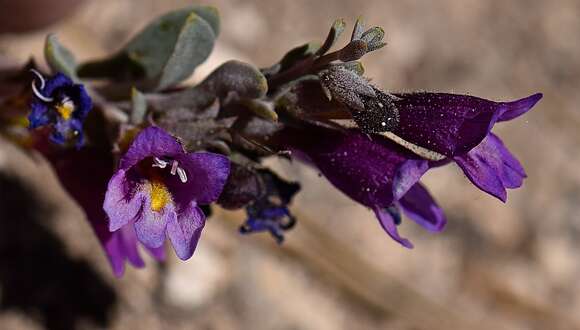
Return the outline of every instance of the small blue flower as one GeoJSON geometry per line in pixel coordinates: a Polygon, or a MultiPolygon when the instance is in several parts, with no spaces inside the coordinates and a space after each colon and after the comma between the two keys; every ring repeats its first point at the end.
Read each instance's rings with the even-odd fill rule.
{"type": "Polygon", "coordinates": [[[240,228],[240,233],[245,234],[268,231],[274,238],[280,245],[284,240],[284,231],[290,229],[295,225],[296,221],[289,211],[287,207],[283,206],[276,206],[268,202],[264,203],[259,201],[246,208],[248,218],[240,228]]]}
{"type": "Polygon", "coordinates": [[[31,112],[28,118],[29,122],[29,128],[33,129],[44,126],[51,126],[53,129],[50,139],[57,144],[63,144],[68,141],[74,140],[77,147],[83,145],[82,125],[92,107],[92,102],[85,89],[82,84],[76,84],[68,77],[61,73],[58,73],[47,80],[36,70],[31,70],[37,77],[32,83],[33,99],[31,105],[31,112]]]}

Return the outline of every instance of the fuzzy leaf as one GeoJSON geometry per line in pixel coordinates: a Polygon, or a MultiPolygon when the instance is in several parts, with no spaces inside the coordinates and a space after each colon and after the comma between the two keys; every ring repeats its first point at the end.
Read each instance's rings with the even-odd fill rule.
{"type": "Polygon", "coordinates": [[[76,72],[77,64],[73,54],[58,41],[57,37],[53,34],[50,34],[46,37],[44,51],[45,58],[48,64],[53,72],[60,72],[68,76],[74,80],[78,80],[76,72]]]}
{"type": "Polygon", "coordinates": [[[171,12],[159,17],[148,25],[138,34],[130,40],[122,50],[108,58],[83,64],[79,69],[80,77],[105,78],[112,78],[118,80],[136,80],[140,79],[157,80],[163,85],[167,86],[191,74],[197,65],[205,60],[211,51],[215,39],[220,30],[219,17],[215,7],[193,6],[171,12]],[[195,59],[194,64],[185,64],[180,60],[180,56],[186,56],[188,60],[195,59]],[[193,54],[184,53],[193,49],[193,54]]]}
{"type": "Polygon", "coordinates": [[[208,22],[196,13],[192,12],[187,18],[176,41],[173,52],[166,63],[161,74],[159,81],[158,89],[163,89],[179,82],[190,76],[198,65],[205,61],[210,54],[213,48],[215,37],[214,30],[208,22]]]}

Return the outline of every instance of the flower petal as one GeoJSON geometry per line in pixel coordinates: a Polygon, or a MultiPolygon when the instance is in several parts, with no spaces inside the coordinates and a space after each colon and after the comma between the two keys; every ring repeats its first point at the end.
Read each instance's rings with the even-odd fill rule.
{"type": "Polygon", "coordinates": [[[168,203],[164,208],[159,211],[153,211],[150,206],[151,204],[151,199],[149,194],[146,193],[144,205],[141,212],[135,221],[134,225],[137,238],[143,245],[149,248],[158,248],[162,246],[165,240],[167,224],[176,221],[177,217],[173,203],[168,203]]]}
{"type": "Polygon", "coordinates": [[[67,91],[70,97],[74,102],[76,108],[73,114],[74,118],[83,121],[87,116],[92,107],[92,101],[82,84],[75,84],[67,91]]]}
{"type": "Polygon", "coordinates": [[[118,230],[132,221],[140,214],[145,199],[145,195],[140,189],[136,189],[136,183],[130,182],[124,170],[120,169],[113,176],[109,181],[103,205],[103,208],[109,218],[109,230],[114,231],[118,230]]]}
{"type": "Polygon", "coordinates": [[[187,260],[192,256],[196,247],[205,223],[205,216],[203,212],[193,200],[191,203],[180,211],[177,217],[170,220],[167,225],[167,234],[172,244],[177,256],[182,260],[187,260]]]}
{"type": "Polygon", "coordinates": [[[430,231],[437,232],[442,231],[446,224],[446,218],[443,211],[436,203],[425,187],[421,183],[417,183],[399,200],[399,204],[407,216],[420,225],[430,231]]]}
{"type": "Polygon", "coordinates": [[[114,272],[115,276],[120,277],[124,274],[124,263],[126,258],[134,267],[141,268],[145,266],[145,264],[138,251],[137,242],[134,229],[130,226],[126,226],[112,233],[110,238],[104,245],[106,251],[114,272]]]}
{"type": "Polygon", "coordinates": [[[34,129],[48,124],[51,120],[48,107],[44,102],[38,100],[31,103],[31,108],[32,110],[28,117],[29,124],[29,128],[34,129]]]}
{"type": "Polygon", "coordinates": [[[148,157],[162,157],[166,156],[171,157],[184,153],[183,149],[177,139],[158,127],[152,126],[144,129],[136,136],[128,150],[123,156],[120,161],[119,168],[126,170],[135,165],[140,161],[148,157]]]}
{"type": "MultiPolygon", "coordinates": [[[[311,136],[308,142],[294,147],[306,154],[313,163],[332,184],[352,199],[368,207],[380,206],[386,207],[392,204],[394,200],[394,194],[393,181],[398,169],[410,159],[418,159],[418,157],[395,143],[381,136],[375,135],[370,136],[354,130],[343,132],[329,130],[317,127],[317,136],[311,136]]],[[[411,162],[403,167],[403,172],[421,172],[413,169],[422,168],[421,162],[415,163],[411,162]]],[[[398,180],[398,190],[405,190],[406,183],[401,176],[398,180]]]]}
{"type": "Polygon", "coordinates": [[[41,92],[44,96],[53,96],[53,93],[62,88],[69,87],[73,85],[72,80],[67,76],[59,72],[55,74],[52,78],[48,79],[45,86],[41,92]]]}
{"type": "Polygon", "coordinates": [[[541,94],[536,94],[524,99],[512,102],[495,102],[472,96],[441,93],[413,93],[411,94],[397,94],[398,99],[394,101],[399,111],[399,125],[393,132],[405,140],[417,145],[450,157],[466,153],[478,145],[487,135],[498,119],[507,120],[514,118],[527,111],[541,98],[541,94]]]}
{"type": "Polygon", "coordinates": [[[178,155],[176,159],[181,167],[185,170],[187,177],[187,182],[183,183],[176,177],[166,182],[173,195],[178,206],[187,206],[192,200],[197,202],[197,204],[208,204],[217,200],[227,180],[230,170],[230,163],[228,158],[219,154],[204,152],[195,152],[186,154],[178,155]]]}
{"type": "Polygon", "coordinates": [[[398,200],[404,196],[410,188],[411,188],[415,185],[426,171],[430,168],[428,160],[409,159],[404,162],[397,170],[393,179],[393,191],[394,201],[398,200]]]}
{"type": "Polygon", "coordinates": [[[515,118],[520,116],[530,110],[543,96],[541,93],[537,93],[528,97],[518,100],[510,102],[506,102],[502,104],[503,108],[502,112],[497,120],[498,122],[511,120],[515,118]]]}
{"type": "Polygon", "coordinates": [[[507,194],[505,188],[517,188],[521,186],[526,175],[524,170],[519,162],[509,151],[498,137],[491,133],[482,143],[465,155],[454,157],[454,159],[474,185],[505,202],[507,198],[507,194]]]}
{"type": "Polygon", "coordinates": [[[374,209],[375,214],[378,219],[380,224],[387,234],[393,239],[405,247],[410,249],[413,248],[413,244],[407,239],[402,237],[398,234],[396,222],[386,208],[376,207],[374,209]]]}

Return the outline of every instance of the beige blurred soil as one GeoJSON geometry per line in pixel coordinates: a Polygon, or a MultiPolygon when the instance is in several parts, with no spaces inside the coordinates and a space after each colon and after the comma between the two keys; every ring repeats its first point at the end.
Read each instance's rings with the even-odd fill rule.
{"type": "MultiPolygon", "coordinates": [[[[388,46],[364,58],[366,73],[378,85],[393,91],[433,90],[469,94],[497,100],[511,100],[541,91],[545,97],[533,111],[516,121],[498,125],[495,130],[523,164],[528,175],[523,188],[509,192],[507,205],[475,189],[456,166],[430,171],[424,180],[448,216],[448,227],[440,234],[430,234],[407,220],[399,230],[416,244],[414,250],[405,250],[386,236],[370,211],[344,197],[313,170],[283,161],[269,161],[283,176],[303,182],[303,190],[292,206],[300,221],[280,247],[265,235],[239,236],[236,229],[244,214],[219,211],[208,223],[194,257],[183,263],[171,254],[165,267],[156,266],[149,258],[147,269],[129,269],[122,279],[112,277],[105,258],[81,212],[39,169],[26,168],[27,159],[6,143],[0,143],[0,168],[19,175],[44,195],[55,221],[48,222],[74,259],[87,260],[118,296],[105,329],[484,329],[580,329],[580,41],[580,1],[423,0],[399,1],[230,1],[205,1],[221,10],[222,31],[211,59],[190,78],[195,83],[223,61],[236,58],[264,68],[279,59],[286,50],[303,42],[323,39],[334,18],[346,18],[349,30],[359,14],[370,24],[384,27],[388,46]]],[[[0,35],[0,54],[24,63],[30,54],[41,60],[44,35],[51,31],[82,60],[102,56],[115,50],[150,19],[168,10],[186,5],[191,1],[105,0],[87,2],[72,17],[41,31],[20,35],[0,35]]],[[[0,329],[42,329],[42,315],[0,308],[0,329]]],[[[78,329],[99,329],[92,321],[79,319],[78,329]]]]}

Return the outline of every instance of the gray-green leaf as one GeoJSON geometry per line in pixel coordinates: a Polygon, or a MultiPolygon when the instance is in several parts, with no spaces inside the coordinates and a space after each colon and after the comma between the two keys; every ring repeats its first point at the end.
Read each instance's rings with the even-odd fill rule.
{"type": "Polygon", "coordinates": [[[131,39],[123,49],[108,58],[83,64],[79,69],[79,75],[83,77],[104,78],[110,78],[120,80],[135,80],[158,81],[164,87],[176,83],[190,75],[196,67],[208,57],[220,28],[219,14],[214,7],[200,6],[193,6],[168,13],[158,18],[145,27],[141,32],[131,39]]]}
{"type": "Polygon", "coordinates": [[[187,18],[180,32],[171,55],[162,70],[157,89],[163,89],[173,85],[185,79],[192,74],[196,67],[207,59],[213,49],[215,37],[213,29],[208,22],[196,13],[192,12],[187,18]]]}
{"type": "Polygon", "coordinates": [[[55,34],[50,34],[46,37],[44,51],[45,58],[48,64],[53,72],[60,72],[68,76],[74,80],[78,80],[76,73],[76,68],[77,66],[76,61],[72,53],[59,42],[55,34]]]}

